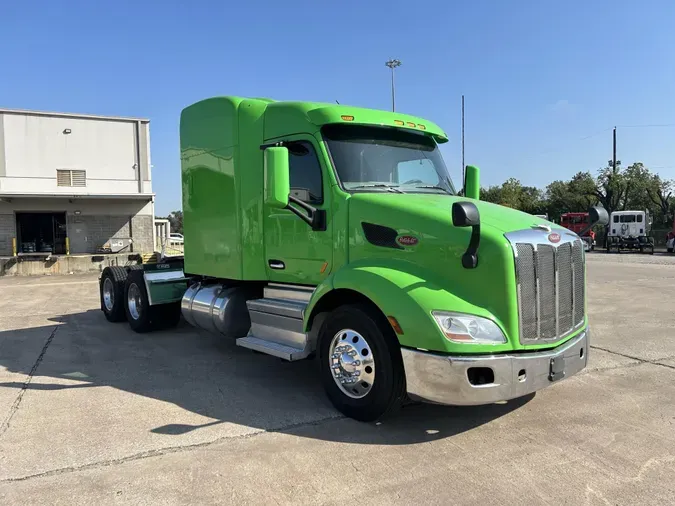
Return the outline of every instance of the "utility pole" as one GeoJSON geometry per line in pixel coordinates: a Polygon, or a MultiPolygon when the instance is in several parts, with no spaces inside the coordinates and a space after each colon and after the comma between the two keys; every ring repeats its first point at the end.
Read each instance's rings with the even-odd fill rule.
{"type": "Polygon", "coordinates": [[[394,73],[394,69],[402,64],[400,60],[396,59],[390,59],[384,64],[391,69],[391,85],[392,107],[392,111],[395,111],[395,88],[394,73]]]}
{"type": "Polygon", "coordinates": [[[612,164],[613,174],[617,174],[617,161],[616,152],[617,144],[616,131],[616,127],[614,127],[613,132],[613,155],[612,164]]]}
{"type": "Polygon", "coordinates": [[[461,146],[462,180],[462,191],[464,191],[465,183],[465,156],[464,133],[464,95],[462,95],[461,100],[461,146]]]}

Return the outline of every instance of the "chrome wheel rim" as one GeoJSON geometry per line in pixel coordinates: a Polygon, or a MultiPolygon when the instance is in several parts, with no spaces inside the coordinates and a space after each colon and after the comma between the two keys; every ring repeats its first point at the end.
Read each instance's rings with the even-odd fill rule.
{"type": "Polygon", "coordinates": [[[349,329],[344,329],[337,333],[332,340],[329,351],[329,363],[334,381],[341,391],[350,398],[359,399],[365,397],[371,391],[375,377],[375,362],[371,347],[364,337],[356,331],[349,329]]]}
{"type": "Polygon", "coordinates": [[[129,285],[128,296],[128,306],[129,312],[131,316],[134,320],[138,320],[140,318],[142,311],[141,292],[138,286],[134,283],[129,285]]]}
{"type": "Polygon", "coordinates": [[[114,304],[114,297],[113,284],[111,278],[105,278],[103,285],[103,297],[104,305],[107,311],[110,312],[112,311],[114,304]]]}

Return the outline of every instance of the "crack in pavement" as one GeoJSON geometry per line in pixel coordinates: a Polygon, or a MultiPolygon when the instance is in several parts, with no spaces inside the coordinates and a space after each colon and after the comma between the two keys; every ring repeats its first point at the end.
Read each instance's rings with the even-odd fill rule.
{"type": "Polygon", "coordinates": [[[78,466],[72,466],[50,470],[39,473],[13,478],[0,479],[0,484],[26,481],[31,479],[47,477],[81,471],[103,468],[134,461],[176,453],[184,452],[196,449],[207,447],[228,441],[252,438],[259,435],[269,433],[271,434],[301,428],[317,426],[330,421],[345,419],[345,415],[337,414],[312,421],[291,424],[267,430],[263,429],[256,430],[250,433],[233,436],[224,436],[211,441],[182,445],[168,447],[146,451],[116,459],[104,460],[78,466]]]}
{"type": "Polygon", "coordinates": [[[58,326],[55,326],[45,343],[40,353],[32,367],[26,379],[25,379],[21,389],[11,406],[5,419],[0,427],[0,438],[4,435],[9,428],[12,419],[18,410],[22,401],[23,397],[47,351],[58,330],[58,326]]]}
{"type": "MultiPolygon", "coordinates": [[[[641,364],[647,363],[658,366],[664,367],[675,370],[675,366],[664,364],[659,362],[641,358],[617,352],[604,348],[592,345],[590,345],[590,348],[600,350],[612,354],[637,361],[641,364]]],[[[666,357],[656,360],[667,360],[671,357],[666,357]]]]}

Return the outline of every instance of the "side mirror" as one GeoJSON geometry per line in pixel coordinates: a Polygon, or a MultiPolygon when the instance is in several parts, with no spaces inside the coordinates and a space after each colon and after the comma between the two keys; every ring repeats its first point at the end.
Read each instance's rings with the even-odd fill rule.
{"type": "Polygon", "coordinates": [[[468,198],[479,200],[480,196],[480,172],[478,168],[470,165],[465,167],[464,195],[468,198]]]}
{"type": "Polygon", "coordinates": [[[455,202],[452,207],[452,219],[454,227],[472,227],[480,224],[480,219],[479,212],[475,204],[468,202],[455,202]]]}
{"type": "Polygon", "coordinates": [[[478,263],[477,253],[480,242],[480,217],[478,209],[474,203],[466,201],[455,202],[452,207],[452,217],[453,225],[457,227],[472,227],[472,231],[469,245],[462,258],[462,264],[464,268],[471,269],[476,268],[478,263]]]}
{"type": "Polygon", "coordinates": [[[284,147],[268,147],[264,152],[264,195],[265,201],[270,207],[281,209],[288,207],[289,203],[290,185],[289,158],[288,149],[284,147]]]}

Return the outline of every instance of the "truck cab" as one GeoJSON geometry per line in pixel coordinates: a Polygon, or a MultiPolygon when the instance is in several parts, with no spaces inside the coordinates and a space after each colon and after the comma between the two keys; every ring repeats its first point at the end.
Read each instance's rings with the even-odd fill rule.
{"type": "Polygon", "coordinates": [[[607,243],[606,248],[609,253],[613,248],[619,253],[625,250],[637,250],[641,253],[646,251],[652,254],[654,253],[654,244],[653,239],[649,234],[651,229],[652,221],[648,211],[616,211],[611,213],[607,237],[607,243]]]}
{"type": "Polygon", "coordinates": [[[585,251],[593,251],[596,244],[596,233],[588,226],[590,222],[589,212],[569,212],[561,215],[560,221],[560,225],[578,234],[583,230],[586,230],[581,237],[584,242],[585,251]]]}
{"type": "MultiPolygon", "coordinates": [[[[184,260],[161,271],[159,264],[146,273],[131,272],[119,297],[149,310],[143,332],[163,323],[170,304],[178,304],[187,323],[236,340],[236,345],[291,361],[317,357],[321,380],[332,404],[343,413],[358,420],[375,420],[395,411],[406,398],[451,405],[488,404],[527,395],[582,370],[587,364],[589,331],[586,309],[584,246],[578,234],[525,213],[479,200],[479,170],[468,165],[462,194],[452,181],[438,146],[448,140],[442,129],[431,121],[409,115],[340,105],[217,96],[189,106],[182,112],[180,129],[183,200],[184,260]],[[140,298],[128,296],[134,282],[140,298]]],[[[603,209],[592,209],[594,222],[608,222],[603,209]]]]}

